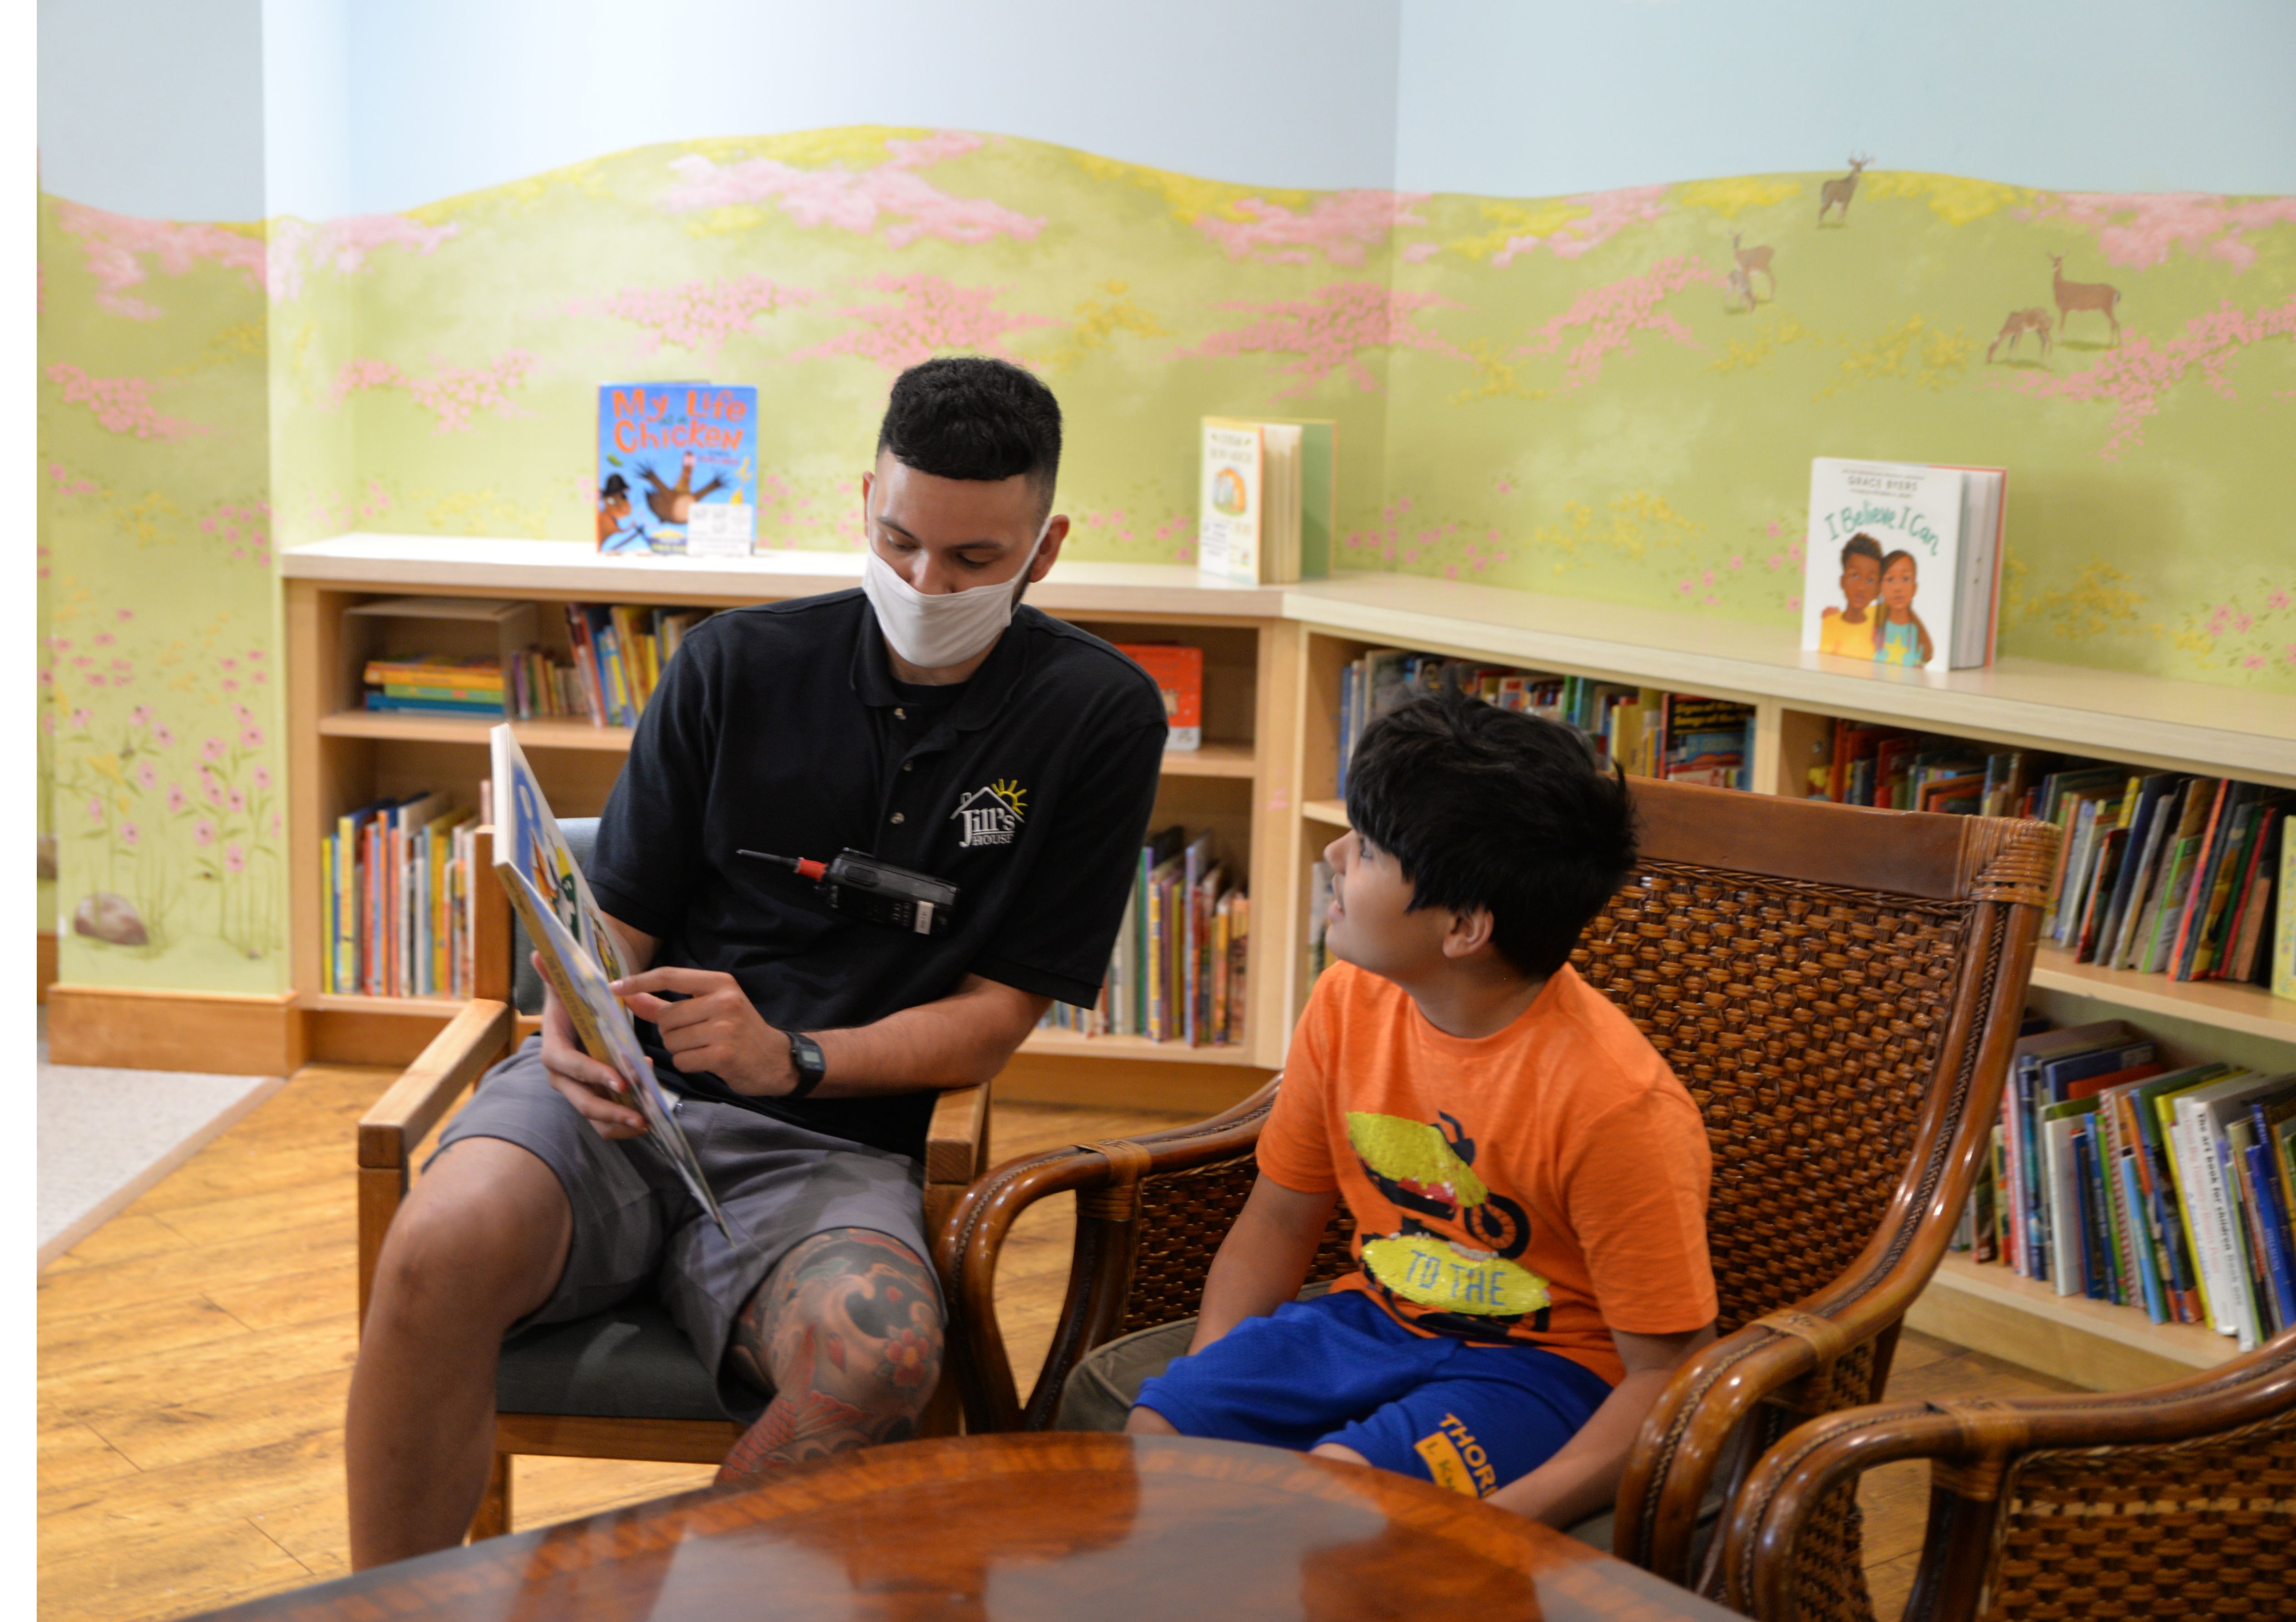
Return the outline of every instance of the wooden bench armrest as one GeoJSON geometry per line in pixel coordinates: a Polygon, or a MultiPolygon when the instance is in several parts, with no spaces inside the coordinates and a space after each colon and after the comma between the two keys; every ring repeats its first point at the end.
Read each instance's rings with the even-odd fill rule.
{"type": "Polygon", "coordinates": [[[929,1206],[934,1191],[947,1189],[950,1202],[987,1169],[990,1105],[988,1083],[947,1090],[939,1094],[928,1130],[923,1160],[929,1206]]]}
{"type": "Polygon", "coordinates": [[[472,1085],[500,1055],[512,1036],[513,1015],[507,1003],[476,999],[463,1006],[360,1121],[357,1136],[358,1307],[362,1323],[371,1297],[374,1271],[385,1234],[406,1191],[414,1151],[464,1089],[472,1085]]]}
{"type": "Polygon", "coordinates": [[[361,1119],[358,1131],[358,1164],[363,1167],[404,1167],[414,1146],[421,1142],[464,1088],[469,1087],[502,1053],[511,1035],[513,1015],[506,1003],[476,999],[465,1004],[361,1119]]]}

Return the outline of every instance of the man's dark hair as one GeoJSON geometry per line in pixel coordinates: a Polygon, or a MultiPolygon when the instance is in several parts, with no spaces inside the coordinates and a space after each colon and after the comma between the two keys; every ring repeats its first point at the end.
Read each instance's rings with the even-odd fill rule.
{"type": "Polygon", "coordinates": [[[1636,860],[1634,807],[1624,780],[1598,765],[1581,733],[1564,725],[1454,695],[1411,702],[1371,725],[1349,765],[1347,806],[1351,825],[1370,843],[1395,856],[1414,892],[1411,908],[1488,909],[1493,920],[1493,944],[1499,955],[1527,976],[1549,976],[1564,964],[1583,930],[1631,872],[1636,860]]]}
{"type": "Polygon", "coordinates": [[[993,481],[1025,475],[1049,512],[1062,446],[1060,406],[1051,390],[1031,373],[1012,363],[986,356],[937,357],[907,369],[895,381],[876,446],[914,471],[946,479],[993,481]]]}
{"type": "Polygon", "coordinates": [[[1841,556],[1841,569],[1846,574],[1850,559],[1855,556],[1869,557],[1880,567],[1882,562],[1882,551],[1878,542],[1870,535],[1861,531],[1854,535],[1842,547],[1841,556]]]}

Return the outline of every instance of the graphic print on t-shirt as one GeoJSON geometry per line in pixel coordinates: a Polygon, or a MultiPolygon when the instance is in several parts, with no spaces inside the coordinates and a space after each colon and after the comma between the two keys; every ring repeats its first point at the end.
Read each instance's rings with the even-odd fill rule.
{"type": "Polygon", "coordinates": [[[1502,1337],[1508,1327],[1529,1319],[1532,1330],[1544,1331],[1551,1298],[1548,1281],[1514,1261],[1530,1243],[1529,1222],[1521,1206],[1488,1188],[1472,1169],[1476,1144],[1456,1117],[1439,1111],[1437,1125],[1371,1112],[1349,1111],[1346,1118],[1349,1142],[1372,1184],[1403,1214],[1398,1233],[1364,1238],[1359,1257],[1365,1275],[1390,1305],[1399,1300],[1422,1310],[1413,1315],[1423,1327],[1479,1338],[1502,1337]],[[1464,1239],[1440,1231],[1434,1223],[1462,1231],[1464,1239]]]}

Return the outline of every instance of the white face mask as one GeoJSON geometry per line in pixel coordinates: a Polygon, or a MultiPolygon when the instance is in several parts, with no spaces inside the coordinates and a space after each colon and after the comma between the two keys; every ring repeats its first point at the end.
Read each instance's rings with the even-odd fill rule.
{"type": "Polygon", "coordinates": [[[882,558],[873,542],[865,539],[865,556],[863,588],[888,643],[903,660],[928,670],[960,665],[991,647],[1010,622],[1017,596],[1049,529],[1048,514],[1019,573],[1011,579],[948,594],[929,594],[919,591],[882,558]]]}

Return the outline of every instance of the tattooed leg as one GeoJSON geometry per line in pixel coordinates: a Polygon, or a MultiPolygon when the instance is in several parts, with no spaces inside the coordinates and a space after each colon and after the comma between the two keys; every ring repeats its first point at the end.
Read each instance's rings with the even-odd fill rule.
{"type": "Polygon", "coordinates": [[[752,1478],[774,1468],[844,1450],[909,1438],[939,1380],[944,1339],[928,1266],[902,1243],[873,1231],[848,1228],[815,1234],[780,1262],[739,1314],[727,1355],[736,1372],[775,1397],[764,1414],[736,1445],[718,1474],[720,1483],[752,1478]]]}

